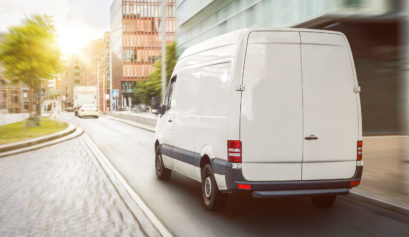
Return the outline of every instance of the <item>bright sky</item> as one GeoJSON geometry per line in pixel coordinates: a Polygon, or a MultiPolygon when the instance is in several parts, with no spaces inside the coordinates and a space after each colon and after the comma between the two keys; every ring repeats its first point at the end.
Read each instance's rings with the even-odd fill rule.
{"type": "Polygon", "coordinates": [[[13,25],[20,24],[25,17],[34,14],[45,14],[53,16],[58,36],[58,42],[64,54],[68,56],[73,53],[77,53],[91,40],[103,37],[104,32],[109,30],[109,16],[110,6],[113,0],[0,0],[0,32],[6,32],[8,28],[13,25]]]}

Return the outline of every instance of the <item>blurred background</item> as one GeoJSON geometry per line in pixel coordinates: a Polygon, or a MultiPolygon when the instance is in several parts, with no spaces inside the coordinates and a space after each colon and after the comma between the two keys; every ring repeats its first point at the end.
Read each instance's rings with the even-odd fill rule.
{"type": "MultiPolygon", "coordinates": [[[[164,0],[164,6],[161,0],[93,0],[86,1],[70,0],[52,1],[51,7],[47,7],[50,1],[44,0],[33,1],[37,7],[27,5],[29,1],[16,0],[12,2],[0,0],[3,16],[0,20],[0,43],[8,36],[7,27],[19,23],[10,19],[19,19],[32,14],[50,14],[55,21],[55,38],[61,50],[61,67],[49,78],[41,81],[39,89],[35,91],[22,82],[6,76],[4,68],[0,62],[0,141],[7,134],[1,126],[26,119],[35,108],[41,108],[41,114],[82,126],[89,135],[101,133],[110,134],[101,144],[103,149],[119,159],[125,159],[131,146],[124,147],[121,142],[129,139],[128,128],[117,125],[117,130],[109,131],[112,121],[106,118],[113,117],[154,126],[157,116],[153,107],[158,105],[161,97],[162,55],[166,52],[166,79],[168,80],[179,56],[188,47],[219,35],[243,28],[277,28],[292,27],[339,31],[345,33],[351,47],[361,91],[361,101],[364,142],[363,148],[364,172],[360,186],[353,189],[357,193],[409,209],[409,64],[409,1],[405,0],[164,0]],[[73,116],[81,103],[94,104],[104,117],[94,121],[81,121],[73,116]],[[20,17],[10,17],[13,11],[20,17]],[[121,157],[115,156],[122,151],[121,157]]],[[[135,131],[133,139],[150,136],[135,131]]],[[[132,162],[132,157],[123,163],[132,162]]],[[[158,185],[159,192],[164,189],[158,185]]],[[[140,152],[132,150],[134,154],[140,152]]]]}

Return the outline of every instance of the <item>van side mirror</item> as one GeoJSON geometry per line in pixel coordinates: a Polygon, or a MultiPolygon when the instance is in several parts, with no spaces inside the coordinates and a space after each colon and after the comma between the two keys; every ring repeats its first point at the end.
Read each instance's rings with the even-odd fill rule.
{"type": "Polygon", "coordinates": [[[152,113],[157,114],[159,114],[161,109],[160,102],[160,101],[159,97],[152,97],[151,100],[151,109],[152,113]]]}
{"type": "Polygon", "coordinates": [[[162,105],[160,108],[160,114],[163,115],[166,111],[166,105],[162,105]]]}

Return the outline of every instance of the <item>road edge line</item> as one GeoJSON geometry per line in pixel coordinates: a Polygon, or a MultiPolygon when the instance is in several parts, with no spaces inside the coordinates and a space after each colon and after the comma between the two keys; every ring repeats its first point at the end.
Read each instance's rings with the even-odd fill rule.
{"type": "Polygon", "coordinates": [[[148,126],[151,126],[140,122],[136,122],[131,120],[126,119],[118,118],[108,115],[102,115],[106,118],[123,123],[128,125],[131,126],[141,129],[151,132],[155,133],[155,128],[151,128],[148,126]],[[138,123],[140,124],[135,124],[138,123]]]}
{"type": "Polygon", "coordinates": [[[103,167],[108,173],[114,175],[123,186],[134,201],[140,207],[142,211],[151,222],[161,235],[165,237],[169,237],[173,236],[165,226],[149,208],[136,192],[132,188],[122,175],[120,174],[105,155],[98,147],[92,139],[85,133],[84,133],[83,137],[89,147],[96,157],[100,160],[103,167]]]}

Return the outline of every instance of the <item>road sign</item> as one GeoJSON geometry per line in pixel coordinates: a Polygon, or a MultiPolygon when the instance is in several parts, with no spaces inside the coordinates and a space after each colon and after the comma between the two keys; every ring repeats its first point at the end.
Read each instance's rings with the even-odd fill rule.
{"type": "Polygon", "coordinates": [[[112,97],[114,98],[118,98],[119,96],[119,89],[113,89],[112,92],[112,97]]]}

